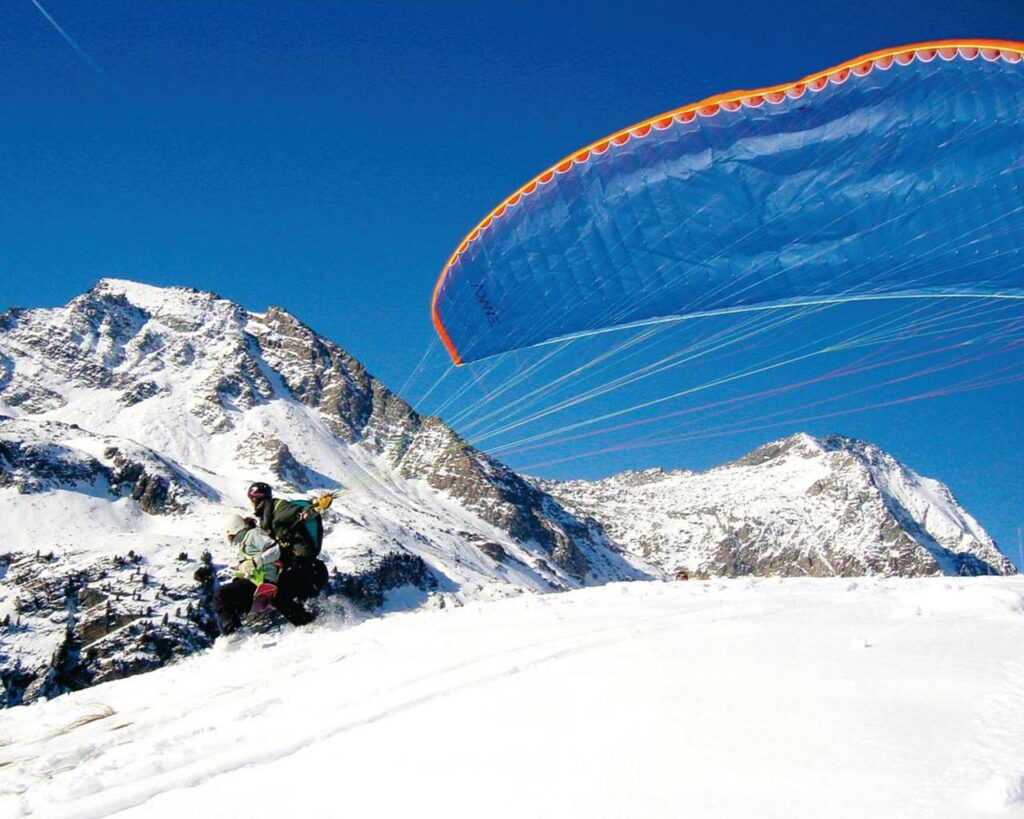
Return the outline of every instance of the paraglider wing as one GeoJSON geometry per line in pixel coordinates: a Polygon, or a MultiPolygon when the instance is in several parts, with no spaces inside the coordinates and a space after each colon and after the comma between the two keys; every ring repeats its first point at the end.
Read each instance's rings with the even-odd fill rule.
{"type": "Polygon", "coordinates": [[[456,365],[556,339],[666,318],[849,298],[950,293],[1020,293],[1024,287],[1024,43],[977,40],[930,43],[877,52],[784,86],[726,94],[661,115],[587,146],[543,173],[506,199],[465,238],[444,268],[435,289],[432,308],[435,327],[456,365]]]}

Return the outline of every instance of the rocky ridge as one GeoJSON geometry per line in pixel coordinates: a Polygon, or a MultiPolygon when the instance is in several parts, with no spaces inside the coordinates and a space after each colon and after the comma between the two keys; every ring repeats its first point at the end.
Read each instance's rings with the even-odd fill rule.
{"type": "Polygon", "coordinates": [[[670,573],[696,577],[752,575],[805,576],[897,575],[901,576],[1011,574],[1016,570],[983,529],[959,506],[949,489],[937,481],[920,476],[871,444],[835,435],[819,440],[804,433],[766,444],[738,460],[703,473],[654,470],[622,473],[600,481],[537,482],[576,513],[594,517],[618,546],[643,557],[670,573]]]}

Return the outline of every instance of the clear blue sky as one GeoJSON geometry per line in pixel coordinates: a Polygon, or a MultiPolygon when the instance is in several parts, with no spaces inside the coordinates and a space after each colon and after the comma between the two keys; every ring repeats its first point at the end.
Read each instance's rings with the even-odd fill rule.
{"type": "MultiPolygon", "coordinates": [[[[39,0],[79,49],[63,38],[30,0],[8,0],[0,6],[0,268],[4,285],[0,308],[62,304],[106,275],[213,290],[256,310],[278,303],[342,345],[394,388],[404,383],[432,339],[428,300],[438,272],[458,241],[491,207],[525,180],[582,144],[643,118],[721,91],[781,82],[885,46],[949,37],[1024,39],[1024,6],[1017,0],[826,3],[711,0],[683,3],[412,3],[96,0],[39,0]]],[[[1018,384],[789,426],[583,459],[547,469],[548,475],[595,477],[619,468],[657,465],[703,468],[741,454],[758,442],[802,428],[817,434],[834,431],[875,441],[922,473],[943,479],[1015,559],[1024,492],[1022,388],[1018,384]]]]}

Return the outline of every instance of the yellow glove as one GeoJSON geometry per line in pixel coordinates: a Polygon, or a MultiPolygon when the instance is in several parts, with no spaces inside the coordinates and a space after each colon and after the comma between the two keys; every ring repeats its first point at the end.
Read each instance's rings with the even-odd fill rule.
{"type": "Polygon", "coordinates": [[[312,503],[312,507],[316,509],[317,513],[321,514],[327,510],[332,505],[334,497],[330,494],[324,494],[316,498],[312,503]]]}

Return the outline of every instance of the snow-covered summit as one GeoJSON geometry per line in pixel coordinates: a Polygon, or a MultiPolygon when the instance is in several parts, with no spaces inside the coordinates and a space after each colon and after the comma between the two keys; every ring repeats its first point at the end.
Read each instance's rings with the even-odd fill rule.
{"type": "Polygon", "coordinates": [[[698,474],[683,470],[626,472],[598,481],[539,482],[578,513],[595,517],[622,548],[641,555],[669,571],[698,575],[780,574],[784,575],[883,574],[1012,574],[1015,570],[984,530],[958,503],[946,485],[918,474],[872,444],[835,435],[819,439],[803,432],[765,444],[735,461],[698,474]]]}
{"type": "Polygon", "coordinates": [[[154,314],[163,312],[195,316],[197,320],[202,319],[202,314],[196,312],[196,308],[204,308],[218,302],[229,306],[233,304],[214,293],[193,288],[177,286],[164,287],[142,283],[120,278],[106,277],[101,279],[85,294],[81,298],[123,297],[131,305],[154,314]]]}

